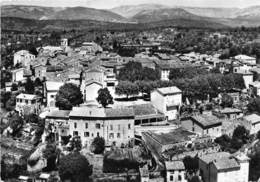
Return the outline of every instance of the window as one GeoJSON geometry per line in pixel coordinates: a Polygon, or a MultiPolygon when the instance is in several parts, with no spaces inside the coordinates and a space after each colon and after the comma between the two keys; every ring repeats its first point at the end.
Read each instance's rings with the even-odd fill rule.
{"type": "Polygon", "coordinates": [[[131,129],[131,124],[128,124],[128,129],[131,129]]]}
{"type": "Polygon", "coordinates": [[[182,180],[182,176],[180,175],[178,175],[178,181],[181,181],[182,180]]]}
{"type": "Polygon", "coordinates": [[[120,123],[118,126],[118,130],[120,130],[120,123]]]}
{"type": "Polygon", "coordinates": [[[74,123],[74,128],[77,128],[77,123],[74,123]]]}
{"type": "Polygon", "coordinates": [[[101,127],[99,123],[97,123],[96,126],[97,129],[101,129],[99,128],[101,127]]]}
{"type": "Polygon", "coordinates": [[[32,99],[31,104],[35,104],[35,102],[37,101],[33,100],[32,99]]]}
{"type": "Polygon", "coordinates": [[[78,131],[73,131],[73,136],[78,136],[78,131]]]}
{"type": "Polygon", "coordinates": [[[112,133],[110,133],[109,136],[110,139],[113,139],[114,138],[114,134],[112,133]]]}
{"type": "Polygon", "coordinates": [[[171,174],[170,179],[170,181],[173,181],[173,176],[171,174]]]}
{"type": "Polygon", "coordinates": [[[99,137],[100,136],[98,131],[97,133],[97,137],[99,137]]]}
{"type": "Polygon", "coordinates": [[[88,123],[85,123],[85,127],[87,130],[88,126],[88,123]]]}
{"type": "Polygon", "coordinates": [[[25,103],[28,104],[28,100],[25,100],[25,103]]]}
{"type": "Polygon", "coordinates": [[[94,133],[92,133],[91,136],[94,137],[94,133]]]}
{"type": "Polygon", "coordinates": [[[110,130],[113,130],[113,125],[110,125],[110,130]]]}
{"type": "Polygon", "coordinates": [[[84,137],[89,137],[89,132],[84,132],[84,137]]]}
{"type": "Polygon", "coordinates": [[[117,138],[120,138],[120,133],[117,133],[117,138]]]}
{"type": "Polygon", "coordinates": [[[52,95],[49,97],[53,98],[56,96],[52,95]]]}

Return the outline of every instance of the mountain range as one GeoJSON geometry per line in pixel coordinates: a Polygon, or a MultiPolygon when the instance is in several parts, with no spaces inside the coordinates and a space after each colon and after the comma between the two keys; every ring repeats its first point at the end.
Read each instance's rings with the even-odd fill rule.
{"type": "Polygon", "coordinates": [[[91,28],[94,25],[110,27],[114,27],[118,26],[126,28],[139,27],[174,26],[197,27],[201,26],[201,28],[220,28],[242,26],[260,26],[260,6],[254,6],[242,9],[236,8],[212,8],[190,7],[173,7],[157,4],[142,4],[140,5],[136,5],[120,6],[112,9],[106,10],[83,7],[47,7],[35,6],[9,5],[1,6],[1,19],[7,27],[1,26],[4,29],[13,29],[15,24],[19,24],[19,20],[28,25],[33,21],[27,21],[23,19],[27,19],[33,20],[34,24],[40,26],[41,29],[45,29],[54,28],[58,29],[67,26],[76,26],[73,28],[83,27],[87,28],[89,23],[91,28]],[[84,25],[77,25],[77,21],[81,23],[84,25]],[[110,26],[108,22],[112,23],[110,26]]]}

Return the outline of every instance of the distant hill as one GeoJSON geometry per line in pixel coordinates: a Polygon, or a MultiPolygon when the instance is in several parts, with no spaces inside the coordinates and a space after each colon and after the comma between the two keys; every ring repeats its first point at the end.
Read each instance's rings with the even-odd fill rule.
{"type": "Polygon", "coordinates": [[[204,28],[209,28],[213,29],[220,28],[228,28],[222,24],[213,22],[196,20],[184,19],[166,20],[149,23],[138,23],[140,24],[132,23],[120,23],[106,22],[90,20],[44,20],[26,19],[14,17],[1,17],[1,27],[3,31],[9,30],[14,31],[28,31],[32,30],[37,31],[51,31],[55,30],[59,31],[76,29],[74,30],[122,30],[141,30],[159,27],[181,27],[204,28]]]}
{"type": "Polygon", "coordinates": [[[132,20],[135,20],[139,22],[140,23],[152,22],[165,20],[178,19],[184,19],[197,20],[201,19],[201,20],[203,19],[198,17],[200,16],[197,16],[186,11],[180,8],[170,8],[166,9],[150,10],[145,10],[139,13],[132,17],[132,20]]]}
{"type": "Polygon", "coordinates": [[[148,10],[154,10],[170,8],[168,6],[157,4],[141,4],[139,5],[129,5],[121,6],[110,9],[110,11],[111,11],[120,15],[127,18],[130,18],[143,11],[148,10]]]}
{"type": "Polygon", "coordinates": [[[260,22],[260,6],[253,6],[246,8],[242,9],[236,14],[236,18],[242,19],[257,20],[260,22]]]}
{"type": "Polygon", "coordinates": [[[206,17],[217,18],[235,18],[240,10],[239,8],[209,8],[191,7],[180,7],[190,13],[200,16],[206,17]]]}
{"type": "Polygon", "coordinates": [[[12,5],[8,5],[6,6],[2,6],[1,9],[1,16],[4,17],[15,17],[31,19],[45,20],[54,19],[74,20],[79,19],[94,20],[98,21],[119,22],[127,22],[127,19],[119,15],[109,11],[83,7],[58,8],[51,7],[29,6],[12,5]]]}

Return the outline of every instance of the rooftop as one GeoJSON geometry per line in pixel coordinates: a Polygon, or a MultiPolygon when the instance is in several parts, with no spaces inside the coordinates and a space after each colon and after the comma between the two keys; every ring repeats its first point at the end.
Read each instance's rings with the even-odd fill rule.
{"type": "Polygon", "coordinates": [[[213,162],[213,163],[218,171],[227,170],[236,170],[240,169],[240,166],[237,161],[233,158],[222,158],[220,159],[213,162]]]}
{"type": "Polygon", "coordinates": [[[241,60],[246,59],[256,59],[256,58],[245,55],[241,55],[241,54],[236,56],[233,58],[241,60]]]}
{"type": "Polygon", "coordinates": [[[242,113],[242,110],[235,108],[223,108],[225,109],[217,110],[216,111],[222,114],[235,113],[242,113]]]}
{"type": "Polygon", "coordinates": [[[260,115],[256,114],[250,114],[252,115],[248,115],[243,118],[248,121],[249,121],[253,124],[260,123],[260,115]]]}
{"type": "Polygon", "coordinates": [[[195,134],[193,133],[188,131],[183,129],[184,128],[178,128],[174,130],[172,130],[169,132],[161,132],[163,131],[154,132],[148,131],[149,132],[144,132],[141,134],[149,137],[163,145],[165,145],[179,143],[187,141],[191,140],[189,139],[195,134]]]}
{"type": "Polygon", "coordinates": [[[248,84],[251,86],[255,87],[260,88],[260,81],[255,81],[255,82],[248,84]]]}
{"type": "MultiPolygon", "coordinates": [[[[217,126],[221,125],[222,124],[222,120],[217,117],[213,115],[209,115],[204,114],[200,115],[195,115],[190,117],[191,120],[195,122],[203,128],[205,128],[205,129],[210,127],[217,126]]],[[[187,119],[182,119],[185,120],[187,119]]]]}
{"type": "Polygon", "coordinates": [[[206,163],[209,164],[209,163],[214,161],[215,160],[219,160],[223,158],[228,159],[226,158],[230,157],[230,154],[227,152],[219,152],[215,153],[212,153],[201,156],[200,159],[206,163]]]}
{"type": "Polygon", "coordinates": [[[169,95],[181,93],[182,92],[178,87],[174,86],[173,87],[169,87],[157,88],[156,90],[161,94],[165,96],[165,95],[169,95]]]}
{"type": "Polygon", "coordinates": [[[69,110],[56,110],[49,112],[46,117],[48,118],[52,117],[50,118],[65,118],[69,116],[70,112],[69,110]]]}
{"type": "Polygon", "coordinates": [[[31,94],[24,94],[22,93],[17,96],[15,97],[18,99],[22,99],[33,100],[39,98],[39,96],[31,94]]]}
{"type": "Polygon", "coordinates": [[[58,91],[60,87],[65,83],[61,82],[51,81],[46,81],[46,90],[49,91],[58,91]]]}
{"type": "Polygon", "coordinates": [[[131,107],[135,110],[134,111],[135,116],[149,115],[162,114],[158,112],[158,111],[152,104],[148,103],[149,104],[142,104],[130,106],[131,107]]]}
{"type": "Polygon", "coordinates": [[[185,167],[183,162],[181,161],[165,161],[165,164],[166,170],[185,170],[185,167]]]}

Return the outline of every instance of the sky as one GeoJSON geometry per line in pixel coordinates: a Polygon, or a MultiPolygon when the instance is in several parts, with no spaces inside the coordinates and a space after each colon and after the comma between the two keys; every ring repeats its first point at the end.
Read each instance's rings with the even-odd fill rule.
{"type": "Polygon", "coordinates": [[[128,5],[149,4],[161,4],[171,6],[183,6],[206,7],[233,7],[242,8],[250,6],[259,5],[260,5],[260,0],[162,0],[109,0],[0,0],[2,6],[3,5],[35,5],[40,6],[63,7],[68,7],[81,6],[94,8],[101,9],[108,9],[119,6],[124,5],[128,5]]]}

